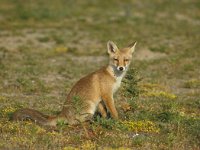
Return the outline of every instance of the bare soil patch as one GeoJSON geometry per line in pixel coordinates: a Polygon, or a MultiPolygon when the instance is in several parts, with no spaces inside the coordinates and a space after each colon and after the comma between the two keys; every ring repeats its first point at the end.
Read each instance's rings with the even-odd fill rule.
{"type": "Polygon", "coordinates": [[[38,41],[39,38],[45,37],[48,32],[47,30],[43,30],[43,32],[39,31],[34,31],[27,29],[26,29],[17,33],[13,33],[9,31],[2,31],[0,34],[0,47],[4,47],[5,48],[9,51],[15,51],[19,50],[20,47],[25,46],[30,46],[30,45],[35,48],[40,48],[47,49],[52,47],[56,44],[55,43],[54,41],[50,41],[42,42],[38,41]]]}
{"type": "Polygon", "coordinates": [[[144,49],[140,49],[134,53],[136,54],[133,56],[135,60],[150,60],[159,59],[164,57],[168,55],[167,54],[159,52],[153,52],[146,48],[142,48],[144,49]]]}

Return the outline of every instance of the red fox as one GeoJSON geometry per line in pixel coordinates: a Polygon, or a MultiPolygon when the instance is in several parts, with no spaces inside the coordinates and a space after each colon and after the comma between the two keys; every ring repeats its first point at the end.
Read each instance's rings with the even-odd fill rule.
{"type": "Polygon", "coordinates": [[[109,56],[109,64],[106,66],[80,79],[72,88],[68,95],[65,103],[61,112],[56,116],[48,116],[41,113],[35,110],[26,108],[24,109],[18,110],[13,114],[12,119],[16,121],[24,120],[29,119],[41,125],[48,126],[56,126],[59,121],[72,125],[87,121],[87,120],[91,120],[95,112],[98,111],[101,113],[102,117],[107,117],[106,109],[108,109],[113,119],[118,119],[118,114],[114,102],[113,95],[117,90],[120,87],[121,81],[125,74],[130,64],[132,58],[132,54],[135,50],[136,42],[125,48],[119,49],[114,42],[108,41],[107,45],[107,49],[109,56]],[[102,105],[102,101],[105,104],[106,108],[102,105]]]}

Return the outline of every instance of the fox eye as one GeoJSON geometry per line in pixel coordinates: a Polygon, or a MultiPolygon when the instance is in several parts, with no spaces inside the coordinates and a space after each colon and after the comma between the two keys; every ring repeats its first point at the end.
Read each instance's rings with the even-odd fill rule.
{"type": "Polygon", "coordinates": [[[114,58],[114,61],[118,61],[118,59],[116,58],[114,58]]]}
{"type": "Polygon", "coordinates": [[[128,59],[123,60],[126,62],[130,60],[128,59]]]}

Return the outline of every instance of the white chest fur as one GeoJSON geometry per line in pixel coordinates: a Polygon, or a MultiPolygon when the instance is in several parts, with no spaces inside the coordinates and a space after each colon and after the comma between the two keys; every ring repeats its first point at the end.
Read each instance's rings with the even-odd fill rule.
{"type": "Polygon", "coordinates": [[[115,93],[118,89],[120,87],[123,76],[119,76],[121,77],[117,77],[115,83],[113,85],[113,93],[115,93]]]}

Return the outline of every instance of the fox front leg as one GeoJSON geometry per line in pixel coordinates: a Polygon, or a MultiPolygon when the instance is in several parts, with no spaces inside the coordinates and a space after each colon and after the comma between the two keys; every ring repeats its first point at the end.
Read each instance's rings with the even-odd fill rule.
{"type": "Polygon", "coordinates": [[[98,105],[98,111],[97,109],[98,113],[100,113],[103,118],[107,118],[107,109],[104,107],[106,107],[103,101],[101,101],[98,105]]]}
{"type": "Polygon", "coordinates": [[[111,114],[111,117],[114,119],[118,119],[118,113],[115,106],[113,96],[111,95],[105,95],[102,97],[104,102],[106,106],[106,108],[108,108],[111,114]]]}

